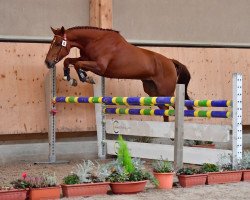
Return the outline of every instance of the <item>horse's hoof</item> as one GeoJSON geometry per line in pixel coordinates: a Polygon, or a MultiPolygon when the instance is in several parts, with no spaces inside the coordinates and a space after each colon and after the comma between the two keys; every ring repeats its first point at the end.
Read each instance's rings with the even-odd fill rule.
{"type": "Polygon", "coordinates": [[[75,86],[73,87],[77,86],[78,83],[77,82],[75,79],[70,79],[70,81],[69,81],[71,86],[75,86]]]}
{"type": "Polygon", "coordinates": [[[86,82],[91,84],[95,84],[95,83],[93,79],[93,78],[88,76],[87,78],[86,76],[86,82]]]}

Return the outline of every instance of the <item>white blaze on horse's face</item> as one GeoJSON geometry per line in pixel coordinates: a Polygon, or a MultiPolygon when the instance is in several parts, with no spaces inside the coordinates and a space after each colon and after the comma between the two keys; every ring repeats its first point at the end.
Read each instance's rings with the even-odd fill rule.
{"type": "Polygon", "coordinates": [[[52,41],[50,48],[45,61],[48,67],[50,68],[54,66],[54,65],[60,61],[66,56],[69,54],[69,46],[67,46],[68,44],[66,37],[57,36],[57,34],[52,41]]]}

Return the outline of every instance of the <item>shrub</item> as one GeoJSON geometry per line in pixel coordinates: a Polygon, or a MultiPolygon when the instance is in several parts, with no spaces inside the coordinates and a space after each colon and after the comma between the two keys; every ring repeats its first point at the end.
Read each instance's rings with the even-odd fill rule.
{"type": "Polygon", "coordinates": [[[53,175],[45,174],[41,175],[43,176],[34,176],[28,175],[25,173],[23,173],[22,178],[11,182],[12,186],[17,189],[32,188],[36,188],[51,187],[56,186],[57,182],[57,177],[56,179],[55,172],[53,175]]]}
{"type": "Polygon", "coordinates": [[[177,171],[177,175],[189,175],[199,174],[203,173],[199,170],[191,168],[182,168],[177,171]]]}
{"type": "Polygon", "coordinates": [[[118,141],[118,148],[117,159],[109,164],[112,172],[108,178],[109,182],[118,182],[133,181],[150,180],[154,185],[158,185],[157,181],[152,174],[145,170],[144,164],[143,160],[142,162],[139,158],[133,158],[132,160],[127,144],[119,134],[118,141]]]}
{"type": "Polygon", "coordinates": [[[172,163],[167,160],[158,160],[156,162],[155,160],[152,164],[154,173],[155,172],[160,173],[165,173],[172,172],[174,171],[172,163]]]}
{"type": "Polygon", "coordinates": [[[219,171],[219,167],[217,165],[208,163],[204,163],[201,168],[201,171],[206,173],[209,172],[218,172],[219,171]]]}
{"type": "Polygon", "coordinates": [[[106,181],[108,176],[111,174],[111,170],[109,166],[109,164],[100,164],[97,162],[93,163],[93,162],[89,160],[85,161],[84,159],[83,163],[75,165],[77,166],[75,168],[74,166],[73,172],[67,176],[63,178],[64,183],[67,184],[72,184],[89,183],[104,182],[106,181]]]}
{"type": "Polygon", "coordinates": [[[79,184],[80,183],[80,179],[79,178],[76,174],[73,173],[63,178],[63,183],[68,185],[75,184],[79,184]]]}

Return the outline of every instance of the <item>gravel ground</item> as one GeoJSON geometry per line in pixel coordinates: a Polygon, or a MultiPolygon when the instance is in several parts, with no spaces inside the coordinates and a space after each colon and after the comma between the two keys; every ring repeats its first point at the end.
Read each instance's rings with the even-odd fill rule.
{"type": "MultiPolygon", "coordinates": [[[[128,195],[111,195],[90,197],[86,198],[82,197],[74,198],[61,198],[64,200],[70,199],[71,200],[79,200],[83,199],[94,200],[94,199],[101,200],[99,199],[108,200],[134,200],[136,199],[141,200],[148,199],[161,200],[165,199],[178,200],[185,200],[189,199],[196,200],[204,199],[209,200],[250,200],[250,182],[239,182],[241,183],[227,184],[199,186],[191,188],[183,188],[176,186],[171,190],[163,190],[155,189],[151,184],[147,184],[147,186],[144,192],[138,194],[128,195]]],[[[0,186],[8,186],[11,181],[16,179],[21,176],[22,173],[25,172],[32,175],[38,175],[44,173],[42,172],[52,173],[56,172],[58,179],[58,183],[62,182],[62,178],[73,170],[71,169],[80,161],[71,161],[70,163],[64,164],[39,164],[35,165],[32,163],[21,163],[11,164],[0,166],[0,186]]]]}

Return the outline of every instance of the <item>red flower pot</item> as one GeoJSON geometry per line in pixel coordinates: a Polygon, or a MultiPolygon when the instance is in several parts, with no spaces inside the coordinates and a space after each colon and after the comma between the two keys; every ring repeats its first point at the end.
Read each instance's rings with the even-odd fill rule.
{"type": "Polygon", "coordinates": [[[162,189],[171,189],[173,185],[173,179],[174,173],[157,173],[155,172],[153,173],[156,179],[158,180],[159,184],[157,187],[157,188],[162,189]]]}
{"type": "Polygon", "coordinates": [[[63,184],[61,185],[62,189],[63,196],[67,197],[80,196],[88,196],[101,195],[106,195],[109,189],[109,182],[101,182],[99,183],[93,183],[79,184],[67,185],[63,184]]]}
{"type": "Polygon", "coordinates": [[[242,181],[250,181],[250,170],[242,170],[242,181]]]}
{"type": "Polygon", "coordinates": [[[210,184],[214,184],[229,183],[240,182],[242,177],[242,171],[224,171],[222,172],[212,172],[208,173],[207,184],[212,185],[210,184]]]}
{"type": "Polygon", "coordinates": [[[3,200],[25,200],[27,195],[27,190],[23,189],[14,189],[10,190],[0,190],[0,199],[3,200]]]}
{"type": "Polygon", "coordinates": [[[147,181],[148,180],[142,180],[144,181],[127,182],[116,182],[110,183],[110,185],[111,189],[114,194],[129,194],[138,193],[143,191],[146,185],[147,181]]]}
{"type": "Polygon", "coordinates": [[[34,200],[47,199],[58,199],[60,198],[60,194],[61,190],[60,186],[56,186],[54,187],[38,188],[30,188],[29,197],[30,200],[34,200]]]}
{"type": "Polygon", "coordinates": [[[182,187],[190,187],[200,185],[205,185],[207,177],[207,174],[195,174],[193,175],[178,175],[179,183],[182,187]]]}

